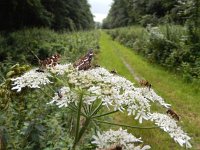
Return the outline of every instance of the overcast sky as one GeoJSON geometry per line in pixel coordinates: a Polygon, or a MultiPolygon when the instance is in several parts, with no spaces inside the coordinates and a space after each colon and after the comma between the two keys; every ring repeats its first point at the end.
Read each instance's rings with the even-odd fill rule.
{"type": "Polygon", "coordinates": [[[113,0],[88,0],[88,1],[91,6],[91,10],[94,16],[94,20],[98,22],[102,22],[103,19],[106,18],[106,17],[108,13],[113,0]]]}

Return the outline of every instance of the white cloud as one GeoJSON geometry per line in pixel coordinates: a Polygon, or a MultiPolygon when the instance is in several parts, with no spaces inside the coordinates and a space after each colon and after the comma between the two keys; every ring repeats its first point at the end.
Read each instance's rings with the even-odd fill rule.
{"type": "Polygon", "coordinates": [[[93,14],[94,16],[94,21],[98,22],[102,22],[103,19],[106,18],[107,14],[99,13],[95,13],[93,14]]]}
{"type": "Polygon", "coordinates": [[[91,10],[94,16],[95,16],[94,19],[95,21],[102,22],[103,19],[106,18],[106,17],[108,13],[110,8],[113,1],[114,0],[88,0],[88,1],[91,6],[91,10]]]}

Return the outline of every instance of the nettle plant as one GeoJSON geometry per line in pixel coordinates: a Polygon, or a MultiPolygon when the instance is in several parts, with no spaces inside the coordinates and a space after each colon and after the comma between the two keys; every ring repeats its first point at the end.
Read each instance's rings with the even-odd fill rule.
{"type": "Polygon", "coordinates": [[[73,64],[58,64],[59,55],[55,55],[43,61],[39,61],[42,67],[32,69],[21,76],[12,79],[13,83],[12,90],[16,90],[18,92],[22,92],[23,88],[42,89],[50,84],[57,84],[51,81],[57,81],[61,86],[55,93],[53,97],[51,97],[47,94],[51,100],[47,105],[57,105],[59,108],[64,107],[76,113],[76,120],[74,125],[75,131],[73,139],[74,140],[72,148],[70,149],[75,150],[84,138],[83,137],[87,135],[88,131],[94,128],[97,130],[96,135],[91,136],[92,144],[96,145],[96,149],[100,150],[105,149],[143,150],[152,148],[148,145],[141,144],[142,142],[141,138],[137,138],[133,135],[127,132],[127,129],[121,129],[127,127],[138,128],[142,127],[124,125],[110,122],[105,120],[106,116],[119,112],[127,112],[127,115],[135,116],[135,119],[141,123],[145,120],[153,121],[157,127],[159,127],[170,135],[180,146],[184,146],[191,149],[190,138],[177,124],[177,114],[170,109],[170,104],[165,103],[164,99],[157,95],[152,88],[146,87],[139,88],[134,86],[134,84],[128,80],[99,66],[91,67],[91,61],[94,53],[90,50],[86,55],[73,64]],[[165,108],[168,109],[169,114],[164,114],[151,111],[151,103],[156,103],[165,108]],[[102,132],[98,129],[100,123],[120,126],[119,130],[110,130],[102,132]],[[104,120],[100,119],[104,117],[104,120]]]}

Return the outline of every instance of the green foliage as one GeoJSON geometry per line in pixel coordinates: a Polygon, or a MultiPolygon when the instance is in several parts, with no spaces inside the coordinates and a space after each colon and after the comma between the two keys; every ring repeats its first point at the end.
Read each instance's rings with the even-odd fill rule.
{"type": "Polygon", "coordinates": [[[182,24],[182,25],[189,21],[189,22],[193,22],[194,26],[196,26],[200,24],[200,8],[200,4],[199,0],[178,0],[180,1],[172,0],[114,0],[108,15],[106,19],[103,22],[103,28],[111,28],[122,27],[137,24],[141,24],[139,25],[145,26],[148,24],[153,24],[151,25],[170,23],[178,24],[182,24]]]}
{"type": "Polygon", "coordinates": [[[4,82],[0,84],[0,98],[1,96],[0,101],[1,99],[0,104],[0,109],[2,110],[6,110],[9,106],[10,102],[12,101],[14,96],[16,96],[16,94],[10,90],[11,88],[11,82],[12,84],[11,78],[15,77],[24,73],[31,68],[30,67],[30,66],[25,65],[23,66],[19,66],[19,64],[15,64],[17,65],[12,66],[10,70],[6,75],[6,80],[4,77],[4,82]]]}
{"type": "Polygon", "coordinates": [[[88,0],[31,0],[2,0],[0,3],[0,19],[2,23],[0,25],[0,30],[6,30],[8,31],[17,29],[21,29],[25,27],[49,27],[58,30],[62,30],[64,29],[69,31],[74,30],[90,29],[94,27],[94,23],[92,13],[91,15],[90,7],[87,1],[88,0]]]}
{"type": "Polygon", "coordinates": [[[178,8],[178,2],[173,0],[114,0],[108,15],[106,19],[104,20],[103,24],[103,28],[113,28],[127,26],[136,24],[140,24],[143,26],[147,26],[145,25],[150,24],[154,25],[160,23],[164,23],[169,21],[166,16],[167,16],[175,23],[182,23],[181,21],[177,20],[178,16],[177,12],[179,11],[178,8]]]}
{"type": "Polygon", "coordinates": [[[96,49],[98,46],[98,33],[94,31],[87,32],[65,33],[59,33],[52,31],[48,29],[40,29],[34,28],[32,29],[28,29],[15,32],[9,34],[5,36],[0,36],[0,58],[1,74],[5,75],[8,67],[13,65],[17,63],[23,64],[27,64],[38,65],[38,61],[35,57],[31,52],[32,50],[40,59],[44,59],[53,54],[58,53],[62,55],[62,61],[73,61],[90,49],[96,49]]]}
{"type": "MultiPolygon", "coordinates": [[[[137,53],[130,48],[125,47],[117,41],[112,41],[111,37],[102,31],[100,40],[101,50],[99,57],[99,64],[110,70],[116,69],[119,74],[127,78],[132,81],[136,84],[138,83],[138,78],[144,78],[152,83],[154,90],[158,92],[168,102],[173,104],[173,108],[177,110],[177,112],[181,117],[181,123],[187,131],[192,137],[193,149],[198,149],[199,145],[200,137],[200,131],[198,125],[200,121],[200,118],[196,117],[200,114],[199,104],[200,90],[200,80],[193,78],[194,83],[184,83],[180,76],[170,72],[165,68],[161,67],[158,65],[152,64],[147,61],[137,53]],[[124,61],[130,66],[128,68],[124,62],[124,61]],[[129,68],[131,68],[135,71],[131,72],[129,68]]],[[[130,130],[131,133],[133,133],[139,137],[142,135],[142,138],[145,139],[145,143],[151,143],[152,149],[155,150],[168,150],[170,146],[175,150],[180,150],[181,148],[173,144],[170,139],[166,137],[166,135],[162,133],[160,134],[157,130],[153,130],[146,132],[143,130],[130,130]]],[[[115,122],[123,122],[129,124],[135,123],[133,118],[126,117],[126,114],[120,115],[120,114],[115,116],[115,122]]],[[[142,35],[144,28],[134,26],[128,29],[130,33],[131,32],[135,31],[136,35],[141,39],[142,35]]],[[[140,44],[134,46],[142,47],[144,45],[140,45],[145,38],[143,40],[139,40],[140,44]]],[[[118,32],[122,30],[121,29],[116,31],[118,32]]],[[[142,37],[147,37],[146,35],[142,37]]]]}
{"type": "MultiPolygon", "coordinates": [[[[11,85],[12,83],[11,78],[18,76],[30,69],[30,65],[34,65],[38,66],[38,61],[30,51],[33,51],[41,60],[55,53],[59,53],[63,56],[61,62],[74,61],[91,48],[95,50],[99,46],[98,41],[99,35],[97,31],[85,32],[63,33],[58,33],[48,29],[39,29],[35,28],[31,29],[23,30],[0,36],[1,70],[0,100],[0,143],[1,148],[20,150],[44,149],[45,150],[59,149],[66,150],[73,145],[71,136],[74,132],[74,128],[70,125],[74,122],[75,113],[54,107],[46,104],[50,99],[53,93],[52,90],[57,91],[60,84],[59,81],[55,80],[55,87],[46,88],[42,91],[36,91],[28,89],[24,89],[21,93],[17,93],[11,90],[11,85]],[[20,64],[30,64],[28,65],[18,65],[20,64]],[[40,95],[39,99],[36,98],[40,95]]],[[[80,148],[91,147],[91,145],[84,144],[86,145],[80,148]]]]}
{"type": "Polygon", "coordinates": [[[134,26],[134,27],[123,28],[111,30],[108,31],[112,38],[129,47],[133,49],[144,56],[150,61],[161,65],[169,69],[182,74],[184,79],[188,82],[194,79],[199,79],[200,77],[199,61],[200,55],[199,50],[199,40],[200,34],[197,30],[193,31],[194,29],[193,27],[189,33],[186,28],[179,26],[175,26],[168,25],[164,26],[159,26],[159,28],[155,27],[147,27],[147,29],[139,27],[134,26]]]}

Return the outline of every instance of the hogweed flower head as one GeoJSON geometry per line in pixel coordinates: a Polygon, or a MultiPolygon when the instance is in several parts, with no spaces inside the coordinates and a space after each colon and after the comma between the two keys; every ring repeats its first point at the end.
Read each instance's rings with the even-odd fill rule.
{"type": "Polygon", "coordinates": [[[47,68],[51,71],[49,72],[59,75],[63,75],[67,72],[73,69],[73,65],[72,64],[68,64],[60,65],[62,64],[57,64],[57,65],[53,67],[51,67],[47,68]]]}
{"type": "Polygon", "coordinates": [[[20,77],[15,78],[11,79],[14,83],[11,85],[13,85],[12,90],[17,90],[17,92],[19,92],[23,89],[22,88],[26,87],[33,88],[40,88],[40,86],[45,85],[51,83],[51,80],[50,82],[49,77],[51,77],[50,73],[46,72],[39,72],[35,71],[38,69],[33,69],[28,72],[27,72],[20,77]]]}
{"type": "Polygon", "coordinates": [[[189,141],[191,138],[186,134],[188,133],[186,133],[177,125],[176,121],[167,115],[158,113],[151,113],[153,114],[149,114],[150,120],[155,122],[156,126],[157,125],[171,136],[171,138],[173,138],[175,142],[179,143],[179,145],[184,146],[185,143],[186,148],[190,148],[192,147],[189,141]]]}
{"type": "MultiPolygon", "coordinates": [[[[19,77],[12,79],[14,83],[12,89],[15,90],[15,89],[19,92],[22,88],[26,87],[35,88],[39,88],[43,85],[50,83],[49,77],[51,77],[50,73],[58,75],[64,75],[65,81],[62,82],[67,82],[64,87],[60,88],[59,93],[57,91],[49,104],[55,103],[59,107],[70,107],[71,104],[76,105],[76,107],[79,102],[80,90],[84,92],[82,99],[83,104],[92,107],[93,103],[97,102],[109,110],[119,111],[128,113],[128,115],[133,115],[141,124],[145,120],[149,120],[154,121],[157,126],[158,126],[166,132],[178,143],[182,146],[184,145],[188,148],[192,147],[189,142],[190,138],[177,124],[175,120],[166,115],[157,113],[151,113],[151,103],[156,102],[161,106],[165,108],[169,108],[170,104],[166,103],[163,98],[156,94],[153,89],[143,88],[139,88],[135,87],[133,83],[126,79],[120,76],[111,73],[105,69],[100,67],[87,70],[79,70],[74,68],[72,64],[66,64],[64,65],[57,65],[47,70],[51,73],[47,72],[36,72],[36,68],[30,71],[19,77]]],[[[111,135],[115,136],[115,132],[111,130],[111,135]]],[[[124,130],[120,129],[119,133],[120,132],[126,134],[124,130]]],[[[130,139],[134,139],[130,136],[126,135],[126,137],[131,137],[130,139]]],[[[96,139],[100,137],[100,132],[96,139]]]]}
{"type": "Polygon", "coordinates": [[[97,132],[97,135],[93,135],[93,139],[92,143],[96,145],[97,145],[97,150],[106,149],[108,149],[112,147],[113,146],[119,146],[124,150],[146,150],[152,148],[148,145],[145,145],[143,148],[137,144],[144,142],[140,139],[142,138],[137,138],[131,134],[128,133],[127,130],[123,130],[121,127],[120,129],[115,131],[110,129],[109,131],[105,131],[101,134],[100,132],[97,132]]]}
{"type": "MultiPolygon", "coordinates": [[[[83,96],[83,101],[85,105],[90,105],[97,100],[101,100],[102,104],[103,105],[110,110],[111,109],[122,111],[122,112],[127,111],[129,115],[134,115],[136,120],[139,120],[140,124],[143,120],[148,120],[155,121],[158,126],[165,131],[168,132],[171,137],[182,146],[185,144],[188,148],[191,146],[189,142],[190,139],[188,135],[181,130],[173,119],[166,115],[153,115],[150,110],[151,106],[151,102],[156,102],[165,108],[169,108],[171,104],[167,104],[162,97],[158,96],[153,89],[143,88],[137,88],[128,80],[120,76],[111,74],[110,72],[103,68],[98,67],[100,68],[96,68],[84,71],[73,70],[72,72],[68,71],[67,78],[68,76],[68,81],[71,86],[70,88],[77,89],[84,89],[88,93],[83,96]],[[165,125],[164,120],[169,120],[165,125]]],[[[69,106],[67,105],[72,102],[79,103],[75,100],[72,100],[68,98],[64,98],[72,94],[77,96],[76,92],[71,89],[67,89],[69,90],[67,94],[64,94],[62,99],[58,98],[56,94],[51,103],[56,103],[60,107],[65,106],[69,106]]]]}

